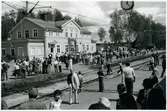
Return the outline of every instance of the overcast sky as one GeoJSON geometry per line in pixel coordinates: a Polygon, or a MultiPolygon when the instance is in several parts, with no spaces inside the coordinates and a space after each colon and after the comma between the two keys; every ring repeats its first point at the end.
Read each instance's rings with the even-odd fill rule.
{"type": "MultiPolygon", "coordinates": [[[[100,22],[104,24],[108,24],[110,21],[110,19],[108,15],[112,13],[115,9],[120,9],[120,1],[116,2],[118,1],[93,1],[85,0],[87,1],[80,0],[76,1],[55,1],[57,0],[51,1],[44,1],[40,0],[39,5],[44,6],[52,6],[52,8],[56,8],[62,10],[64,15],[65,14],[67,13],[68,15],[82,17],[77,14],[83,15],[82,18],[89,20],[96,21],[100,22]],[[83,16],[87,16],[88,17],[83,17],[83,16]]],[[[143,2],[135,1],[135,2],[134,10],[138,10],[137,11],[148,16],[149,14],[152,15],[154,20],[162,24],[166,24],[166,5],[165,1],[161,1],[159,2],[157,1],[151,2],[146,1],[148,2],[141,1],[143,2]]],[[[25,2],[21,1],[5,1],[11,5],[14,5],[19,8],[24,6],[25,8],[25,2]]],[[[12,8],[9,7],[9,6],[2,4],[2,14],[7,11],[11,10],[12,8]]],[[[29,3],[29,9],[33,7],[34,4],[29,3]]],[[[35,1],[31,1],[29,2],[36,3],[35,1]]],[[[35,12],[36,12],[40,9],[36,9],[35,12]]],[[[53,10],[54,9],[49,9],[51,10],[53,10]]],[[[47,10],[49,10],[48,9],[44,9],[47,10]]]]}
{"type": "MultiPolygon", "coordinates": [[[[108,32],[110,25],[109,25],[111,20],[109,16],[113,11],[117,9],[121,9],[120,2],[121,1],[115,1],[109,0],[111,1],[93,0],[71,0],[66,1],[62,0],[46,1],[40,0],[39,5],[40,6],[52,6],[52,9],[39,9],[42,10],[49,10],[53,11],[54,8],[56,8],[60,10],[64,15],[67,14],[73,17],[78,17],[87,21],[94,22],[102,24],[98,26],[88,27],[89,30],[94,33],[94,37],[96,41],[97,40],[99,39],[97,33],[98,29],[101,27],[105,28],[107,32],[108,32]]],[[[135,10],[139,11],[138,12],[147,16],[150,15],[152,15],[153,19],[154,20],[164,25],[166,25],[166,2],[164,1],[155,1],[151,2],[147,0],[148,1],[135,1],[134,11],[135,10]]],[[[21,1],[5,1],[8,3],[19,8],[24,6],[25,8],[25,2],[21,1]]],[[[2,4],[2,14],[12,9],[9,6],[2,4]]],[[[30,1],[29,4],[29,9],[30,9],[35,5],[31,3],[35,3],[38,1],[30,1]]],[[[37,9],[33,11],[36,13],[40,10],[38,9],[37,9]]],[[[109,40],[109,38],[110,37],[106,36],[107,38],[105,39],[109,40]]]]}

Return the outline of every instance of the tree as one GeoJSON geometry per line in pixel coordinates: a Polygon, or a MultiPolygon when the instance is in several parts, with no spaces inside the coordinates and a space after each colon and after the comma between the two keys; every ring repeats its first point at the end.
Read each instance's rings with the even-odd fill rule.
{"type": "Polygon", "coordinates": [[[40,19],[45,20],[46,19],[45,14],[43,11],[38,11],[37,18],[40,19]]]}
{"type": "Polygon", "coordinates": [[[53,14],[54,21],[57,21],[64,20],[64,18],[62,14],[59,10],[55,9],[54,12],[54,16],[53,14]]]}
{"type": "Polygon", "coordinates": [[[53,15],[51,11],[39,11],[37,15],[37,18],[47,21],[52,21],[53,19],[53,15]]]}
{"type": "Polygon", "coordinates": [[[17,18],[16,19],[16,23],[17,23],[22,19],[27,16],[27,13],[25,9],[18,9],[17,18]]]}
{"type": "Polygon", "coordinates": [[[109,30],[110,37],[109,35],[110,39],[111,40],[115,43],[120,43],[122,39],[123,31],[124,30],[122,30],[124,25],[121,23],[125,23],[122,21],[120,20],[122,20],[120,15],[120,11],[116,10],[110,15],[110,16],[112,20],[111,22],[111,26],[109,30]]]}
{"type": "Polygon", "coordinates": [[[64,18],[64,20],[71,20],[72,19],[69,15],[65,15],[64,18]]]}
{"type": "Polygon", "coordinates": [[[9,31],[14,27],[16,23],[15,20],[15,16],[14,16],[12,11],[8,13],[5,13],[2,17],[1,23],[2,25],[2,30],[1,28],[2,32],[1,34],[2,40],[3,41],[7,40],[7,39],[9,36],[9,31]]]}
{"type": "Polygon", "coordinates": [[[25,9],[21,8],[22,9],[18,9],[17,15],[16,22],[17,23],[25,17],[28,17],[35,18],[35,14],[31,12],[32,13],[28,13],[25,9]]]}
{"type": "Polygon", "coordinates": [[[74,19],[77,24],[81,27],[83,26],[83,25],[80,19],[78,18],[76,18],[74,19]]]}
{"type": "Polygon", "coordinates": [[[99,27],[98,34],[101,42],[102,41],[105,39],[106,33],[105,29],[101,27],[100,29],[99,27]]]}

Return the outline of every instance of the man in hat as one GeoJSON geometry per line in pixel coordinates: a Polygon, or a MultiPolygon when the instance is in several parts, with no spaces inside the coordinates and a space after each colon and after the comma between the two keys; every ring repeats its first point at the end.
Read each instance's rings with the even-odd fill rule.
{"type": "Polygon", "coordinates": [[[70,90],[69,95],[69,104],[75,103],[73,104],[79,104],[78,97],[78,92],[80,84],[79,78],[77,74],[72,70],[70,70],[70,73],[67,78],[67,82],[69,86],[70,90]],[[73,99],[73,94],[74,96],[74,102],[73,99]]]}
{"type": "Polygon", "coordinates": [[[93,109],[98,109],[109,110],[110,108],[111,103],[110,102],[106,97],[100,97],[98,102],[90,105],[88,109],[92,110],[93,109]]]}

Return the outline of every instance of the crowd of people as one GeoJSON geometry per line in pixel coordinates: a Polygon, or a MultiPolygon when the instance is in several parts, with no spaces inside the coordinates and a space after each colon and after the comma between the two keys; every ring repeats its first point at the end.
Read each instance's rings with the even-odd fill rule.
{"type": "MultiPolygon", "coordinates": [[[[111,65],[110,64],[114,56],[118,59],[121,58],[125,58],[131,56],[141,55],[146,54],[152,52],[152,51],[143,50],[139,51],[128,51],[124,49],[121,51],[118,49],[114,51],[101,52],[93,54],[79,54],[75,57],[72,55],[65,54],[61,56],[57,56],[55,57],[51,54],[48,55],[48,58],[40,59],[35,57],[30,61],[27,59],[16,59],[15,70],[13,75],[17,77],[25,78],[28,76],[35,74],[53,74],[57,72],[62,72],[62,65],[64,62],[66,69],[70,71],[70,73],[67,77],[67,82],[69,89],[69,104],[79,104],[79,94],[82,90],[83,78],[81,71],[77,72],[73,71],[73,63],[92,64],[96,64],[100,65],[99,71],[97,72],[99,84],[99,92],[104,92],[104,79],[103,81],[105,75],[103,71],[104,71],[103,65],[106,63],[107,75],[112,73],[111,65]],[[109,62],[104,62],[108,60],[109,62]]],[[[149,78],[143,79],[143,89],[139,90],[137,97],[137,99],[134,98],[133,93],[133,84],[136,79],[134,70],[131,66],[129,62],[125,63],[125,68],[121,62],[119,65],[119,70],[116,72],[122,74],[122,79],[120,84],[118,84],[117,89],[119,95],[119,99],[117,100],[116,109],[165,109],[166,101],[163,93],[164,93],[162,89],[158,83],[158,75],[159,71],[157,70],[156,66],[160,64],[159,57],[158,53],[153,53],[150,58],[150,62],[149,66],[152,73],[149,78]]],[[[62,101],[62,95],[63,95],[61,90],[56,90],[53,94],[54,100],[50,102],[49,107],[42,103],[38,103],[35,101],[38,95],[38,92],[37,88],[31,88],[29,91],[30,102],[23,104],[18,109],[60,109],[62,101]]],[[[110,109],[111,104],[108,98],[104,97],[100,97],[98,102],[90,105],[87,109],[110,109]]],[[[8,71],[9,65],[3,60],[1,64],[2,66],[2,80],[7,80],[8,78],[7,69],[8,71]]],[[[166,59],[164,54],[162,57],[162,66],[163,70],[160,77],[163,77],[166,70],[166,59]]]]}
{"type": "MultiPolygon", "coordinates": [[[[65,64],[65,68],[69,70],[72,69],[73,64],[78,63],[84,64],[87,65],[103,65],[104,67],[105,63],[109,74],[112,72],[110,63],[115,59],[123,59],[127,57],[142,55],[148,54],[153,52],[155,50],[142,50],[130,49],[128,50],[124,48],[118,48],[114,50],[98,51],[97,52],[92,54],[90,53],[77,53],[75,57],[75,55],[65,53],[61,55],[57,53],[55,57],[51,57],[54,55],[50,54],[49,54],[47,58],[41,58],[33,57],[32,61],[31,59],[30,61],[27,57],[20,59],[16,59],[15,62],[13,74],[16,78],[26,78],[26,76],[29,76],[37,74],[53,74],[57,72],[62,72],[62,65],[65,64]]],[[[2,69],[1,67],[2,81],[7,80],[8,80],[8,71],[9,67],[8,63],[3,60],[1,63],[2,69]]],[[[156,64],[160,64],[159,63],[158,59],[156,59],[155,60],[156,64]]],[[[157,58],[158,53],[153,55],[155,55],[155,58],[157,58]]]]}
{"type": "MultiPolygon", "coordinates": [[[[159,72],[156,67],[155,62],[153,65],[151,71],[152,71],[151,75],[147,78],[144,79],[142,84],[143,88],[138,91],[137,97],[135,100],[133,90],[133,84],[135,81],[135,72],[133,68],[131,66],[129,62],[125,63],[125,67],[124,68],[122,64],[120,64],[120,68],[117,73],[121,73],[122,77],[123,80],[117,85],[117,91],[119,95],[119,99],[116,102],[116,109],[166,109],[166,104],[165,95],[163,90],[159,84],[158,75],[159,72]]],[[[37,88],[31,88],[29,91],[29,95],[30,101],[25,103],[20,106],[19,105],[19,109],[54,109],[58,110],[61,109],[62,99],[63,94],[61,90],[55,90],[53,94],[54,99],[50,102],[48,108],[47,105],[41,102],[37,102],[35,101],[38,95],[38,91],[37,88]]],[[[69,87],[69,104],[79,104],[79,93],[81,92],[83,79],[82,75],[80,71],[77,73],[70,69],[70,73],[67,78],[67,83],[69,87]]],[[[108,98],[104,97],[100,97],[98,102],[97,103],[89,104],[91,105],[87,107],[91,110],[94,109],[98,109],[109,110],[111,106],[111,102],[108,98]]],[[[97,73],[99,77],[99,92],[103,92],[104,91],[104,87],[103,78],[104,76],[103,69],[99,67],[99,71],[97,73]]],[[[163,55],[162,57],[164,61],[165,60],[165,56],[163,55]]]]}

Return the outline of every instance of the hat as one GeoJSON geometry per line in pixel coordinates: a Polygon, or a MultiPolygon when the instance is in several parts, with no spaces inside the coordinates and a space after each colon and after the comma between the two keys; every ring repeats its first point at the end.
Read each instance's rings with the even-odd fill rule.
{"type": "Polygon", "coordinates": [[[99,102],[103,104],[104,106],[109,107],[110,107],[111,104],[109,100],[105,97],[100,97],[99,100],[99,102]]]}

